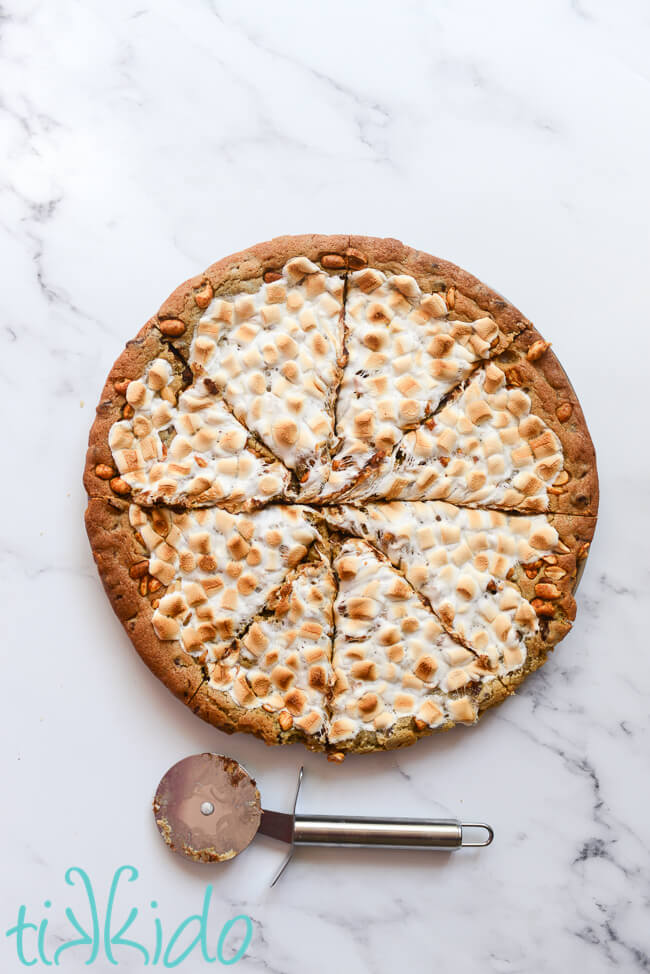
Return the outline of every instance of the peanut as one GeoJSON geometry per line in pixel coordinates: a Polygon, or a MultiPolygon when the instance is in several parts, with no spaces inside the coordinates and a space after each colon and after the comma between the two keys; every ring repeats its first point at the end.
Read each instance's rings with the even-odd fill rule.
{"type": "Polygon", "coordinates": [[[586,558],[590,548],[590,542],[583,542],[579,547],[577,553],[577,559],[580,560],[586,558]]]}
{"type": "Polygon", "coordinates": [[[162,334],[167,337],[179,337],[186,331],[186,325],[183,321],[173,318],[163,320],[159,323],[159,327],[162,334]]]}
{"type": "Polygon", "coordinates": [[[522,376],[519,370],[515,367],[506,372],[506,383],[509,388],[516,388],[521,386],[523,382],[522,376]]]}
{"type": "Polygon", "coordinates": [[[529,348],[526,356],[529,361],[536,361],[542,357],[551,346],[551,343],[540,339],[533,342],[529,348]]]}
{"type": "Polygon", "coordinates": [[[534,598],[531,603],[538,617],[552,618],[554,615],[554,608],[552,603],[543,601],[541,598],[534,598]]]}
{"type": "Polygon", "coordinates": [[[263,276],[264,283],[272,283],[282,279],[282,274],[275,271],[266,271],[263,276]]]}
{"type": "Polygon", "coordinates": [[[561,596],[561,592],[555,584],[551,582],[549,583],[541,582],[535,585],[535,595],[546,600],[555,600],[561,596]]]}
{"type": "Polygon", "coordinates": [[[127,379],[124,379],[113,383],[116,392],[121,395],[125,395],[129,384],[131,380],[127,379]]]}
{"type": "Polygon", "coordinates": [[[211,283],[205,283],[194,295],[194,299],[197,306],[201,309],[205,309],[210,303],[213,297],[214,293],[211,283]]]}
{"type": "Polygon", "coordinates": [[[283,730],[287,730],[291,728],[293,720],[290,714],[285,709],[279,713],[278,720],[280,726],[283,730]]]}
{"type": "Polygon", "coordinates": [[[126,403],[122,411],[122,417],[125,419],[132,419],[134,415],[134,408],[128,403],[126,403]]]}
{"type": "Polygon", "coordinates": [[[456,299],[456,291],[455,287],[451,286],[447,290],[445,298],[447,306],[450,310],[455,307],[456,299]]]}
{"type": "Polygon", "coordinates": [[[330,752],[327,756],[327,760],[334,763],[342,763],[345,759],[345,754],[342,752],[330,752]]]}
{"type": "Polygon", "coordinates": [[[526,569],[536,570],[535,572],[539,571],[541,564],[541,559],[537,559],[536,561],[523,566],[525,570],[526,569]]]}
{"type": "Polygon", "coordinates": [[[562,486],[568,483],[570,479],[570,475],[566,470],[562,470],[553,482],[553,486],[557,487],[562,486]]]}
{"type": "Polygon", "coordinates": [[[141,596],[146,596],[147,592],[147,580],[144,576],[139,583],[139,592],[141,596]]]}
{"type": "Polygon", "coordinates": [[[157,578],[151,577],[148,582],[148,592],[151,594],[157,592],[161,587],[161,582],[157,578]]]}
{"type": "Polygon", "coordinates": [[[103,480],[109,480],[114,477],[115,477],[116,473],[114,469],[108,465],[102,463],[95,466],[95,473],[97,477],[103,480]]]}
{"type": "Polygon", "coordinates": [[[114,477],[110,481],[110,488],[117,494],[123,496],[128,495],[131,491],[130,487],[121,477],[114,477]]]}
{"type": "Polygon", "coordinates": [[[559,566],[550,566],[544,570],[544,580],[548,579],[549,580],[554,582],[559,581],[566,576],[567,572],[559,566]]]}
{"type": "Polygon", "coordinates": [[[326,254],[321,257],[320,264],[327,269],[341,269],[345,268],[346,264],[345,258],[339,254],[326,254]]]}
{"type": "Polygon", "coordinates": [[[132,565],[129,570],[130,577],[134,579],[139,579],[147,575],[149,566],[149,562],[147,560],[143,560],[132,565]]]}
{"type": "Polygon", "coordinates": [[[568,402],[563,402],[558,405],[556,410],[556,414],[557,418],[560,422],[566,422],[570,418],[572,414],[573,408],[572,404],[568,402]]]}

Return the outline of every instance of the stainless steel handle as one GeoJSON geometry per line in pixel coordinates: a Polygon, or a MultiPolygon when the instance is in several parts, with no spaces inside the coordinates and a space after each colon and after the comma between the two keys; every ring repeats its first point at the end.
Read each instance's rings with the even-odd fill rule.
{"type": "Polygon", "coordinates": [[[427,849],[452,849],[464,846],[484,846],[491,843],[493,836],[491,828],[483,824],[465,824],[455,820],[428,820],[327,816],[295,815],[293,841],[295,845],[350,847],[361,847],[427,849]],[[463,842],[463,830],[469,828],[480,828],[487,832],[487,840],[479,842],[463,842]]]}
{"type": "Polygon", "coordinates": [[[381,818],[303,815],[295,812],[303,773],[302,766],[299,771],[297,787],[292,813],[284,813],[262,810],[261,833],[289,843],[290,849],[271,886],[277,883],[291,859],[295,846],[366,847],[400,849],[429,850],[454,849],[462,847],[485,847],[492,842],[494,835],[492,828],[485,823],[462,823],[456,820],[428,820],[405,818],[381,818]],[[465,830],[484,830],[486,837],[480,841],[473,841],[465,835],[465,830]]]}

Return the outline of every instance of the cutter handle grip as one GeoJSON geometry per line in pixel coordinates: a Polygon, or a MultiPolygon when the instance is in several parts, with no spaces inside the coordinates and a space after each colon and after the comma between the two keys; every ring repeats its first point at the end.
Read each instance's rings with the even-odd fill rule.
{"type": "Polygon", "coordinates": [[[369,847],[403,849],[454,849],[463,846],[488,846],[493,838],[493,830],[485,824],[464,824],[454,820],[424,820],[404,818],[399,819],[332,816],[295,815],[293,841],[295,845],[350,847],[369,847]],[[464,841],[463,829],[483,829],[487,834],[487,839],[479,842],[464,841]]]}

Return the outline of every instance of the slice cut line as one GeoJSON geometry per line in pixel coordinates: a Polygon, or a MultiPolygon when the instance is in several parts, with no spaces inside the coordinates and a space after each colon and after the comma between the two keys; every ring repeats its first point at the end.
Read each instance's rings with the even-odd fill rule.
{"type": "Polygon", "coordinates": [[[214,298],[199,321],[190,349],[189,364],[197,377],[204,377],[215,394],[222,394],[239,421],[252,432],[297,476],[303,501],[318,495],[328,475],[334,432],[334,408],[343,358],[343,277],[326,273],[305,257],[296,257],[286,262],[280,279],[261,284],[257,292],[214,298]]]}
{"type": "Polygon", "coordinates": [[[559,438],[540,418],[531,413],[531,399],[522,389],[506,387],[506,375],[493,361],[478,368],[463,386],[453,391],[438,411],[416,430],[407,433],[393,452],[366,472],[366,476],[344,494],[345,501],[357,503],[364,500],[444,500],[457,505],[541,513],[549,508],[549,489],[563,469],[563,455],[559,438]]]}
{"type": "Polygon", "coordinates": [[[257,448],[247,430],[208,387],[208,380],[200,379],[178,394],[174,388],[174,372],[169,362],[158,357],[150,365],[140,380],[132,380],[125,391],[133,416],[114,423],[109,432],[109,443],[119,474],[131,488],[133,500],[146,505],[157,503],[185,506],[239,505],[240,509],[249,509],[268,503],[288,489],[290,478],[287,469],[262,449],[257,448]]]}
{"type": "Polygon", "coordinates": [[[336,588],[331,570],[323,558],[312,562],[305,562],[289,573],[285,580],[268,601],[265,611],[255,617],[244,634],[238,639],[233,652],[220,662],[209,663],[207,667],[211,687],[219,691],[230,693],[239,706],[249,710],[261,708],[268,714],[276,717],[283,732],[295,727],[308,736],[324,737],[327,729],[327,705],[333,681],[332,662],[333,604],[336,588]]]}
{"type": "Polygon", "coordinates": [[[347,362],[338,396],[336,428],[340,443],[335,455],[331,491],[335,491],[356,475],[378,454],[388,454],[394,449],[405,431],[418,425],[435,411],[444,396],[465,379],[481,360],[495,354],[503,341],[497,323],[487,315],[472,321],[464,321],[453,317],[442,296],[437,293],[423,293],[415,279],[407,274],[386,274],[371,267],[349,274],[346,291],[346,341],[347,362]]]}
{"type": "Polygon", "coordinates": [[[482,659],[449,635],[431,609],[394,566],[366,541],[350,538],[337,545],[333,565],[338,581],[338,591],[334,607],[335,627],[333,665],[335,675],[329,741],[336,744],[352,740],[366,729],[385,737],[399,724],[409,726],[415,720],[420,729],[439,727],[457,722],[473,723],[479,709],[470,695],[456,693],[469,685],[496,676],[490,670],[487,659],[482,659]]]}
{"type": "Polygon", "coordinates": [[[203,662],[221,659],[230,651],[236,638],[261,609],[290,569],[307,557],[311,545],[321,537],[305,509],[299,506],[270,506],[249,514],[232,514],[220,508],[208,508],[180,513],[159,507],[150,512],[134,504],[129,509],[130,523],[138,532],[149,555],[149,574],[167,588],[154,610],[152,624],[158,638],[164,641],[179,640],[186,652],[203,662]]]}
{"type": "Polygon", "coordinates": [[[323,510],[324,516],[333,526],[373,543],[425,598],[449,633],[490,662],[490,669],[498,673],[508,672],[523,665],[526,654],[525,640],[538,631],[539,625],[535,609],[508,578],[516,565],[531,562],[554,551],[559,539],[556,531],[543,515],[524,516],[456,507],[443,501],[372,503],[359,508],[348,505],[323,510]]]}

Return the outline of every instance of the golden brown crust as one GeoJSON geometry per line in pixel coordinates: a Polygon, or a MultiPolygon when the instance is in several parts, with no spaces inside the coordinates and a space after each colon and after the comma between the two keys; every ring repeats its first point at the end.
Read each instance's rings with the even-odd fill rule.
{"type": "Polygon", "coordinates": [[[328,750],[345,754],[352,753],[364,754],[376,751],[395,750],[412,745],[422,738],[437,732],[452,729],[455,725],[451,721],[433,728],[428,726],[418,727],[414,717],[401,717],[387,732],[382,732],[364,729],[352,739],[346,740],[330,746],[328,750]]]}
{"type": "Polygon", "coordinates": [[[521,388],[531,399],[531,412],[541,418],[560,439],[564,456],[564,469],[569,476],[569,480],[560,475],[557,485],[549,489],[549,508],[551,512],[570,513],[597,516],[599,499],[598,478],[595,451],[580,404],[568,378],[557,358],[533,325],[516,337],[511,346],[495,359],[506,375],[507,385],[521,388]]]}
{"type": "Polygon", "coordinates": [[[576,616],[576,604],[574,596],[594,534],[597,521],[595,517],[579,515],[553,514],[547,517],[558,533],[559,543],[555,553],[528,566],[517,565],[513,580],[524,596],[535,607],[540,623],[540,631],[526,641],[527,655],[524,667],[507,678],[504,683],[510,690],[521,683],[527,674],[543,665],[549,653],[569,631],[576,616]]]}
{"type": "Polygon", "coordinates": [[[154,580],[140,569],[148,567],[148,555],[129,522],[127,505],[118,500],[110,501],[100,498],[90,498],[85,516],[86,528],[99,574],[112,606],[139,654],[151,671],[182,701],[188,705],[204,679],[202,667],[184,651],[179,642],[165,643],[157,638],[151,622],[153,613],[152,602],[165,593],[162,587],[153,592],[148,590],[154,580]]]}
{"type": "Polygon", "coordinates": [[[125,391],[129,380],[140,378],[153,359],[160,357],[169,362],[174,372],[174,385],[180,387],[183,382],[183,367],[163,340],[160,334],[154,326],[155,319],[151,319],[141,330],[135,339],[129,342],[110,370],[96,410],[96,417],[90,431],[84,471],[84,485],[89,497],[102,497],[108,499],[128,496],[130,492],[126,485],[117,485],[117,492],[111,485],[111,480],[119,477],[108,442],[109,432],[113,424],[121,419],[126,404],[125,391]],[[118,492],[121,488],[125,491],[121,496],[118,492]]]}
{"type": "MultiPolygon", "coordinates": [[[[226,732],[247,731],[272,744],[300,740],[311,749],[335,752],[385,750],[407,746],[433,731],[411,717],[402,718],[387,732],[363,731],[352,740],[330,746],[294,727],[283,729],[276,714],[239,707],[231,696],[209,685],[205,668],[185,652],[180,643],[159,641],[152,627],[152,602],[164,593],[139,567],[148,558],[128,518],[129,489],[119,480],[108,443],[109,429],[123,414],[127,381],[140,377],[152,360],[160,356],[171,364],[175,391],[186,387],[193,377],[186,363],[195,326],[212,297],[246,291],[254,292],[269,275],[278,274],[289,259],[302,254],[329,273],[343,275],[369,265],[387,273],[411,274],[424,291],[441,293],[452,317],[470,321],[486,313],[494,318],[500,328],[500,339],[492,354],[506,373],[509,384],[521,386],[532,399],[532,412],[540,416],[561,440],[569,480],[551,491],[550,519],[559,532],[564,548],[554,557],[529,566],[516,566],[512,580],[539,611],[540,631],[528,640],[525,666],[505,678],[473,685],[479,713],[501,702],[533,671],[545,662],[551,649],[568,631],[575,616],[574,593],[579,572],[593,535],[598,507],[598,485],[594,448],[577,398],[553,351],[532,346],[543,341],[530,322],[499,294],[456,265],[408,247],[396,240],[344,235],[280,236],[221,260],[176,289],[124,350],[109,373],[89,438],[84,481],[89,497],[86,524],[98,571],[114,609],[137,650],[151,671],[199,716],[226,732]]],[[[434,729],[449,729],[451,722],[434,729]]]]}
{"type": "Polygon", "coordinates": [[[301,741],[309,750],[321,751],[325,750],[325,743],[294,726],[285,731],[279,722],[278,715],[268,713],[261,708],[249,709],[239,707],[230,695],[218,690],[205,681],[192,700],[190,706],[194,713],[205,721],[228,733],[241,732],[250,733],[262,739],[268,745],[286,744],[301,741]]]}

